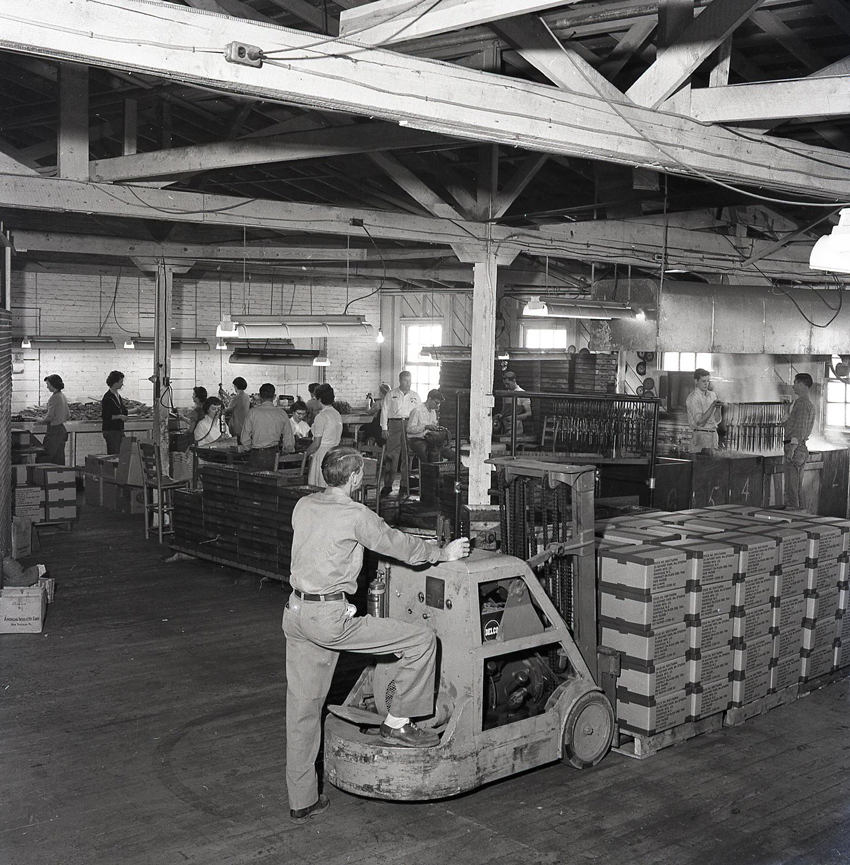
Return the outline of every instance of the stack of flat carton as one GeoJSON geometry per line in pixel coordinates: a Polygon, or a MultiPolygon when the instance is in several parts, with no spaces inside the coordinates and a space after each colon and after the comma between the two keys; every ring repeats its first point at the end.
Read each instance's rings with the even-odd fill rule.
{"type": "Polygon", "coordinates": [[[622,671],[617,688],[617,717],[622,730],[647,735],[758,700],[769,694],[817,678],[850,663],[850,614],[846,614],[850,588],[850,521],[726,504],[720,507],[610,519],[597,525],[600,626],[600,644],[622,653],[622,671]]]}
{"type": "Polygon", "coordinates": [[[74,520],[78,517],[76,498],[76,472],[74,468],[46,463],[13,466],[12,478],[14,483],[13,511],[15,516],[30,518],[33,524],[70,520],[74,520]]]}

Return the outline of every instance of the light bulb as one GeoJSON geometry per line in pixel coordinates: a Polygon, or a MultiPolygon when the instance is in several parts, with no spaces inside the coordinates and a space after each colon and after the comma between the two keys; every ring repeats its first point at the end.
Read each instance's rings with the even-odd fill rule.
{"type": "Polygon", "coordinates": [[[31,349],[32,345],[30,340],[28,336],[24,336],[21,343],[21,349],[31,349]]]}
{"type": "Polygon", "coordinates": [[[323,355],[319,355],[313,359],[312,366],[329,366],[330,364],[328,357],[323,355]]]}
{"type": "Polygon", "coordinates": [[[126,340],[123,347],[128,350],[135,350],[135,341],[131,338],[126,340]]]}
{"type": "Polygon", "coordinates": [[[383,334],[381,329],[379,327],[378,333],[377,331],[376,342],[378,344],[383,344],[385,340],[385,338],[383,334]]]}
{"type": "Polygon", "coordinates": [[[548,316],[548,308],[546,304],[540,300],[539,296],[533,296],[526,304],[523,311],[523,316],[548,316]]]}

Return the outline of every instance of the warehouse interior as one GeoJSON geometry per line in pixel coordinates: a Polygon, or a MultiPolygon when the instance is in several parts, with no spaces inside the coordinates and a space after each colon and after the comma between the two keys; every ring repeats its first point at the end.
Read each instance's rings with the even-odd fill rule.
{"type": "MultiPolygon", "coordinates": [[[[37,605],[37,625],[0,627],[3,656],[0,861],[31,863],[433,862],[452,856],[466,863],[670,862],[830,863],[848,857],[847,709],[850,628],[850,307],[843,311],[850,261],[850,8],[841,0],[36,0],[0,9],[0,242],[4,255],[0,320],[0,544],[5,558],[0,602],[37,605]],[[267,381],[288,413],[315,383],[331,385],[347,443],[367,458],[361,502],[407,534],[443,541],[469,535],[475,549],[463,571],[437,566],[440,579],[468,581],[475,599],[460,630],[423,574],[368,557],[353,601],[360,614],[430,617],[443,646],[442,678],[467,675],[452,648],[480,656],[474,748],[457,700],[438,730],[465,749],[431,763],[397,763],[343,712],[327,716],[323,787],[332,809],[304,826],[289,825],[285,780],[285,643],[279,620],[289,596],[293,507],[312,492],[306,441],[256,473],[221,419],[220,439],[206,446],[184,428],[198,386],[227,405],[241,376],[253,400],[267,381]],[[365,434],[404,369],[422,402],[436,389],[443,449],[412,456],[406,428],[397,476],[387,475],[388,445],[365,434]],[[61,464],[44,463],[48,379],[60,374],[71,410],[61,464]],[[129,414],[120,453],[104,447],[100,402],[110,371],[119,370],[129,414]],[[802,375],[814,417],[789,501],[789,419],[802,375]],[[494,674],[485,612],[507,615],[520,582],[528,593],[520,625],[496,625],[496,641],[523,643],[494,674]],[[718,411],[696,426],[689,411],[701,371],[709,376],[718,411]],[[533,680],[520,697],[501,684],[510,669],[533,680]],[[392,578],[411,585],[371,604],[392,578]],[[714,444],[695,447],[707,423],[714,444]]],[[[366,659],[343,655],[328,702],[363,711],[362,684],[378,682],[366,659]]]]}

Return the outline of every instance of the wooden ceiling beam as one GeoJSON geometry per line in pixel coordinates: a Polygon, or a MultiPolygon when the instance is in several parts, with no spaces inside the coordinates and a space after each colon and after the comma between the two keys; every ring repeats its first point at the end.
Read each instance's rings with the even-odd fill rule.
{"type": "Polygon", "coordinates": [[[320,32],[335,36],[339,33],[340,25],[339,19],[303,0],[269,0],[278,8],[293,15],[303,22],[310,25],[320,32]]]}
{"type": "Polygon", "coordinates": [[[392,120],[427,131],[556,154],[577,156],[688,175],[692,168],[727,182],[752,185],[833,200],[850,200],[850,155],[790,142],[751,141],[742,149],[739,136],[720,128],[709,128],[689,118],[625,104],[618,107],[601,98],[561,91],[548,86],[513,80],[387,51],[369,51],[369,63],[359,61],[364,49],[338,41],[318,45],[311,34],[210,15],[174,5],[125,0],[119,6],[82,0],[56,8],[55,0],[28,0],[26,17],[6,16],[0,37],[0,48],[174,78],[203,88],[392,120]],[[262,69],[226,63],[222,47],[235,39],[270,51],[312,48],[310,62],[268,63],[262,69]],[[191,50],[173,46],[173,33],[191,34],[191,50]],[[114,33],[133,33],[134,44],[115,40],[114,33]]]}
{"type": "Polygon", "coordinates": [[[677,90],[690,76],[737,27],[751,16],[765,0],[712,0],[684,31],[676,42],[660,52],[654,64],[625,92],[635,103],[649,107],[657,107],[677,90]]]}
{"type": "Polygon", "coordinates": [[[463,215],[448,204],[408,168],[391,155],[378,152],[371,152],[366,155],[376,165],[415,201],[431,214],[438,217],[454,219],[464,219],[463,215]]]}
{"type": "Polygon", "coordinates": [[[375,45],[386,45],[458,30],[499,20],[537,12],[570,4],[577,0],[447,0],[437,3],[430,0],[424,6],[422,0],[377,0],[357,8],[343,11],[340,17],[340,35],[364,44],[375,45]]]}
{"type": "Polygon", "coordinates": [[[809,118],[843,116],[850,116],[850,74],[826,78],[810,78],[696,89],[691,91],[690,114],[698,120],[715,123],[733,124],[754,121],[778,121],[790,118],[799,120],[809,118]]]}

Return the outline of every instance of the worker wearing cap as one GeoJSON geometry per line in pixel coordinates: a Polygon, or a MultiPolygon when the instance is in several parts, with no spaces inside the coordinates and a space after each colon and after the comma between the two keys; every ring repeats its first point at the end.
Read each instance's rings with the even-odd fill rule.
{"type": "Polygon", "coordinates": [[[396,689],[386,717],[378,730],[380,742],[403,747],[433,747],[440,743],[437,734],[419,727],[410,719],[433,714],[437,644],[435,632],[427,626],[392,618],[358,616],[346,597],[355,594],[365,548],[412,565],[458,560],[469,554],[469,539],[459,538],[443,548],[392,528],[365,505],[352,501],[351,495],[362,485],[364,461],[354,448],[336,446],[325,455],[321,466],[327,489],[299,499],[292,513],[293,532],[290,583],[293,590],[284,612],[282,625],[286,638],[286,775],[291,822],[302,823],[328,809],[330,802],[319,794],[315,764],[321,740],[321,714],[340,651],[398,656],[392,678],[396,689]]]}
{"type": "Polygon", "coordinates": [[[722,405],[711,388],[711,375],[709,371],[698,367],[694,372],[695,389],[689,394],[686,400],[688,422],[692,432],[690,453],[699,453],[706,449],[713,451],[719,447],[719,442],[717,429],[720,418],[720,409],[722,405]]]}
{"type": "MultiPolygon", "coordinates": [[[[402,456],[406,461],[405,429],[406,423],[412,411],[422,403],[418,394],[411,389],[412,378],[410,372],[403,371],[399,373],[399,386],[390,391],[384,399],[381,412],[381,427],[387,443],[384,476],[380,495],[387,495],[392,492],[394,478],[402,456]]],[[[407,467],[405,463],[403,470],[406,477],[407,467]]]]}
{"type": "Polygon", "coordinates": [[[64,382],[58,374],[47,375],[44,380],[51,395],[48,401],[46,419],[47,429],[43,441],[43,445],[46,451],[45,461],[52,464],[65,465],[65,444],[68,438],[68,434],[65,424],[70,416],[68,402],[63,392],[64,388],[64,382]]]}
{"type": "Polygon", "coordinates": [[[802,486],[803,473],[809,453],[805,443],[811,434],[815,419],[815,409],[809,395],[814,380],[807,372],[795,375],[793,389],[797,397],[784,424],[784,503],[786,508],[796,510],[805,508],[802,486]]]}

